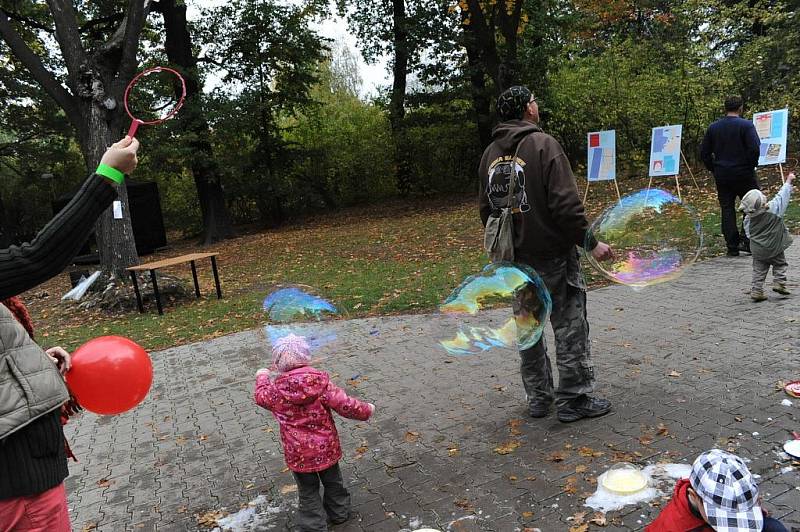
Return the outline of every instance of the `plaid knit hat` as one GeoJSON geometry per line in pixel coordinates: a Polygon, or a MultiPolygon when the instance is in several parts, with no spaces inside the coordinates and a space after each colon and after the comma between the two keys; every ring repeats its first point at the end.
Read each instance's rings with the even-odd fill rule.
{"type": "Polygon", "coordinates": [[[289,334],[280,338],[274,342],[272,350],[273,358],[273,364],[276,370],[282,373],[301,367],[308,365],[310,361],[310,349],[305,337],[289,334]]]}
{"type": "Polygon", "coordinates": [[[739,210],[747,214],[756,212],[765,206],[767,202],[766,196],[758,189],[752,189],[745,194],[742,198],[739,206],[739,210]]]}
{"type": "Polygon", "coordinates": [[[498,116],[501,121],[505,121],[517,119],[521,119],[527,106],[530,102],[532,95],[531,91],[523,86],[512,86],[501,94],[498,98],[496,106],[498,116]]]}
{"type": "Polygon", "coordinates": [[[695,460],[690,477],[690,483],[702,500],[709,525],[717,532],[759,532],[763,529],[764,520],[761,508],[758,504],[759,492],[755,480],[745,464],[738,456],[717,449],[713,449],[702,454],[695,460]]]}

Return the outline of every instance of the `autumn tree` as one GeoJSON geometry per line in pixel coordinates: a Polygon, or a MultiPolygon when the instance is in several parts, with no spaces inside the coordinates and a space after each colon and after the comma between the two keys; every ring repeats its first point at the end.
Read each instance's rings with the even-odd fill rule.
{"type": "Polygon", "coordinates": [[[153,9],[163,15],[166,55],[170,63],[179,67],[186,81],[186,100],[179,117],[179,121],[185,134],[182,139],[186,144],[183,150],[187,164],[191,169],[197,191],[202,219],[201,243],[210,244],[233,236],[234,232],[226,204],[222,183],[222,173],[217,162],[212,145],[210,128],[204,108],[203,85],[198,66],[197,49],[187,20],[186,3],[181,0],[158,0],[153,9]]]}
{"type": "MultiPolygon", "coordinates": [[[[75,131],[87,168],[93,171],[107,147],[119,137],[123,129],[122,101],[125,87],[137,70],[137,53],[140,37],[150,6],[149,0],[131,0],[124,2],[75,3],[67,0],[47,0],[46,6],[40,2],[3,0],[0,4],[0,37],[18,65],[28,71],[30,75],[58,105],[75,131]],[[58,50],[53,50],[49,43],[52,38],[58,43],[58,50]]],[[[98,221],[96,230],[101,266],[107,272],[125,280],[124,269],[138,262],[127,202],[127,192],[124,186],[116,186],[119,198],[123,205],[123,219],[114,221],[110,208],[98,221]]]]}

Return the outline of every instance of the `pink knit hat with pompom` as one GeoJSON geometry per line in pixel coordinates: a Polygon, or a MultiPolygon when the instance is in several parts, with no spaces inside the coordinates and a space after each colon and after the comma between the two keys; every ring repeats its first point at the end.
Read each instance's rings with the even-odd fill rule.
{"type": "Polygon", "coordinates": [[[308,365],[311,359],[309,346],[304,337],[292,334],[288,334],[275,342],[272,349],[273,359],[273,364],[277,371],[283,373],[301,367],[308,365]]]}

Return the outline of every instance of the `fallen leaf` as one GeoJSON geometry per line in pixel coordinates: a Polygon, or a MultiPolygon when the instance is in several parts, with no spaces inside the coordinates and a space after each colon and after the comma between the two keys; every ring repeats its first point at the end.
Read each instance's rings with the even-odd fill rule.
{"type": "Polygon", "coordinates": [[[588,524],[581,524],[583,525],[574,526],[569,528],[569,532],[587,532],[589,527],[588,528],[588,524]]]}
{"type": "Polygon", "coordinates": [[[578,474],[586,472],[588,469],[589,468],[585,465],[581,465],[583,464],[576,466],[575,471],[578,474]]]}
{"type": "Polygon", "coordinates": [[[511,419],[508,423],[511,435],[517,436],[523,434],[519,428],[522,424],[522,420],[518,419],[511,419]]]}
{"type": "Polygon", "coordinates": [[[522,517],[525,519],[529,519],[533,517],[534,516],[534,512],[530,511],[525,511],[523,512],[522,513],[522,517]]]}
{"type": "Polygon", "coordinates": [[[460,452],[459,448],[455,447],[452,447],[448,449],[448,456],[451,457],[457,456],[461,453],[460,452]]]}
{"type": "Polygon", "coordinates": [[[554,451],[548,456],[548,460],[552,461],[553,462],[560,462],[564,461],[566,457],[566,453],[562,451],[554,451]]]}
{"type": "Polygon", "coordinates": [[[102,487],[107,487],[111,485],[113,481],[112,481],[108,479],[102,479],[96,482],[97,486],[102,487]]]}
{"type": "Polygon", "coordinates": [[[284,495],[291,493],[297,492],[298,488],[296,484],[287,484],[289,485],[285,485],[280,488],[280,493],[284,495]]]}
{"type": "Polygon", "coordinates": [[[473,505],[472,505],[468,499],[457,499],[454,501],[454,505],[465,510],[469,510],[470,511],[474,509],[473,505]]]}
{"type": "Polygon", "coordinates": [[[82,532],[89,532],[96,529],[97,525],[96,523],[88,523],[82,528],[82,532]]]}
{"type": "Polygon", "coordinates": [[[667,374],[667,376],[672,377],[680,377],[681,375],[681,373],[677,371],[673,370],[671,372],[667,374]]]}
{"type": "Polygon", "coordinates": [[[534,476],[529,476],[525,477],[525,480],[530,481],[535,481],[536,479],[536,477],[534,476]]]}
{"type": "Polygon", "coordinates": [[[646,446],[651,444],[654,442],[653,441],[652,437],[648,436],[642,436],[638,438],[638,440],[641,444],[646,446]]]}
{"type": "Polygon", "coordinates": [[[594,524],[603,527],[607,526],[607,519],[605,515],[597,511],[589,521],[590,524],[594,524]]]}
{"type": "Polygon", "coordinates": [[[197,523],[202,526],[209,528],[213,528],[218,526],[218,520],[225,516],[224,512],[217,510],[206,512],[197,516],[197,523]]]}
{"type": "Polygon", "coordinates": [[[667,436],[669,435],[669,431],[665,424],[661,423],[659,423],[657,427],[657,435],[662,436],[667,436]]]}
{"type": "Polygon", "coordinates": [[[577,483],[578,481],[576,477],[568,477],[564,487],[564,491],[569,494],[573,494],[577,493],[577,483]]]}
{"type": "Polygon", "coordinates": [[[494,449],[495,453],[502,455],[510,454],[511,453],[518,448],[522,444],[517,440],[511,440],[502,444],[494,449]]]}
{"type": "Polygon", "coordinates": [[[578,451],[581,456],[586,457],[594,457],[594,458],[603,456],[605,454],[602,452],[593,450],[592,448],[586,447],[581,447],[578,451]]]}
{"type": "Polygon", "coordinates": [[[509,476],[509,480],[512,481],[517,481],[518,479],[518,477],[514,475],[510,475],[512,476],[509,476]]]}
{"type": "Polygon", "coordinates": [[[414,443],[418,441],[419,439],[419,432],[409,431],[407,431],[404,437],[405,441],[409,443],[414,443]]]}

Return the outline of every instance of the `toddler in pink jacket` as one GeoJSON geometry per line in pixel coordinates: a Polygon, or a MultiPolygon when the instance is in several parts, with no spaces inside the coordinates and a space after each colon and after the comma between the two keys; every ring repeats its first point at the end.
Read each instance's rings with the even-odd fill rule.
{"type": "Polygon", "coordinates": [[[350,518],[350,495],[344,486],[338,462],[343,456],[331,409],[344,417],[365,421],[373,414],[375,406],[347,396],[345,392],[330,381],[329,375],[308,365],[311,361],[309,346],[303,337],[290,334],[276,341],[273,347],[273,368],[280,374],[272,381],[268,369],[261,369],[256,373],[255,401],[258,405],[271,411],[280,425],[280,435],[287,465],[292,472],[298,487],[299,505],[296,529],[303,532],[327,532],[327,519],[337,525],[350,518]],[[323,498],[319,493],[320,481],[323,486],[323,498]]]}

